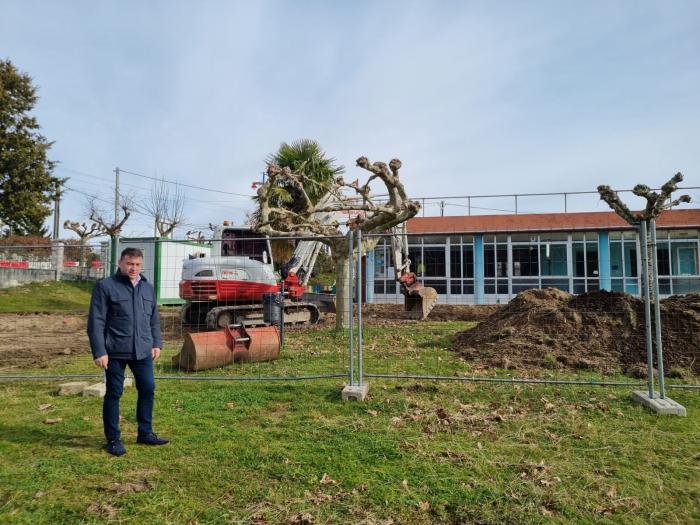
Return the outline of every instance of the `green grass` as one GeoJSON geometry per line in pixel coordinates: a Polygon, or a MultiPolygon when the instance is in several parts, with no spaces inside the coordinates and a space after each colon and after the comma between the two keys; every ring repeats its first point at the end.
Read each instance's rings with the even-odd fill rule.
{"type": "Polygon", "coordinates": [[[85,312],[88,308],[94,283],[89,281],[81,282],[60,281],[56,282],[33,283],[9,289],[0,290],[0,312],[6,313],[11,312],[41,312],[78,311],[85,312]]]}
{"type": "MultiPolygon", "coordinates": [[[[101,400],[90,398],[53,396],[50,383],[0,383],[0,523],[137,523],[141,524],[308,523],[690,523],[698,519],[700,441],[700,395],[675,389],[669,393],[689,410],[688,418],[657,417],[629,400],[629,389],[370,380],[370,398],[366,403],[341,402],[342,379],[295,382],[230,382],[158,381],[154,428],[174,441],[166,447],[150,448],[135,445],[134,389],[127,389],[122,401],[123,433],[128,452],[123,458],[110,458],[102,449],[101,400]],[[63,418],[59,424],[44,425],[45,418],[63,418]]],[[[486,374],[448,350],[453,332],[472,326],[465,322],[429,323],[409,328],[367,328],[365,334],[365,368],[374,372],[419,373],[453,376],[486,374]]],[[[342,372],[346,367],[345,336],[319,331],[291,331],[280,360],[203,372],[203,376],[255,377],[342,372]]],[[[68,358],[50,369],[31,370],[27,373],[77,373],[94,371],[88,356],[68,358]]],[[[167,359],[178,350],[170,345],[158,365],[158,375],[178,375],[167,359]]]]}

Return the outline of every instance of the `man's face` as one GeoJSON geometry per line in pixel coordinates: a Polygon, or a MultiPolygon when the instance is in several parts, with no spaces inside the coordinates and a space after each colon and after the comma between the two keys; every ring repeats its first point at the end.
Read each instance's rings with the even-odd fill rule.
{"type": "Polygon", "coordinates": [[[143,258],[136,256],[128,256],[128,255],[121,258],[118,263],[118,266],[122,273],[128,275],[131,280],[135,280],[140,273],[143,265],[143,258]]]}

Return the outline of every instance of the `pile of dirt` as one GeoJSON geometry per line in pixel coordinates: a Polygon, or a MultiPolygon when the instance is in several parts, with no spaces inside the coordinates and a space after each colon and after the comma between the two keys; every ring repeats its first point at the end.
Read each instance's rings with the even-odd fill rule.
{"type": "MultiPolygon", "coordinates": [[[[454,349],[466,358],[479,360],[490,366],[518,369],[550,368],[591,369],[606,373],[626,372],[638,375],[640,371],[645,373],[646,351],[643,301],[626,294],[604,291],[597,291],[575,296],[553,288],[541,290],[536,289],[525,291],[473,329],[458,333],[455,338],[454,349]]],[[[665,368],[682,367],[700,374],[700,294],[692,294],[681,296],[673,296],[661,302],[662,332],[665,368]]]]}
{"type": "MultiPolygon", "coordinates": [[[[484,320],[504,306],[500,305],[440,305],[435,306],[425,321],[474,321],[478,322],[484,320]]],[[[425,322],[409,318],[408,312],[405,312],[403,303],[399,304],[363,304],[362,310],[363,324],[370,326],[392,326],[403,323],[412,324],[419,324],[425,322]]],[[[335,324],[335,314],[323,313],[318,328],[327,329],[335,324]]]]}

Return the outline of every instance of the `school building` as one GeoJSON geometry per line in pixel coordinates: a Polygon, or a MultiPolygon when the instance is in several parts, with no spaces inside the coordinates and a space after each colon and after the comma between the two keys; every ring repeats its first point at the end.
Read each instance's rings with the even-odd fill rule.
{"type": "MultiPolygon", "coordinates": [[[[410,266],[423,283],[436,289],[442,304],[485,304],[506,302],[525,289],[555,287],[574,294],[601,289],[639,295],[641,290],[641,259],[638,232],[613,212],[421,217],[415,217],[408,222],[410,266]]],[[[700,209],[665,210],[657,220],[657,249],[660,295],[665,296],[700,292],[698,254],[700,250],[700,209]]],[[[381,240],[366,259],[367,302],[384,303],[404,302],[398,290],[392,260],[390,238],[381,240]]]]}

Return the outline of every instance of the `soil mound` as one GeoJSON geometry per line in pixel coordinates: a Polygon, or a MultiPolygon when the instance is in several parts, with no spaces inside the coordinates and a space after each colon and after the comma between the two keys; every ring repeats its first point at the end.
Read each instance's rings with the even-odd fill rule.
{"type": "MultiPolygon", "coordinates": [[[[626,294],[602,290],[574,296],[557,289],[542,289],[524,291],[473,329],[458,333],[455,338],[454,349],[466,358],[480,360],[491,366],[506,368],[552,368],[591,369],[606,373],[624,372],[635,373],[641,366],[645,374],[646,355],[643,301],[626,294]]],[[[682,296],[673,296],[661,302],[662,334],[665,368],[682,367],[700,374],[700,294],[691,294],[682,296]]]]}

